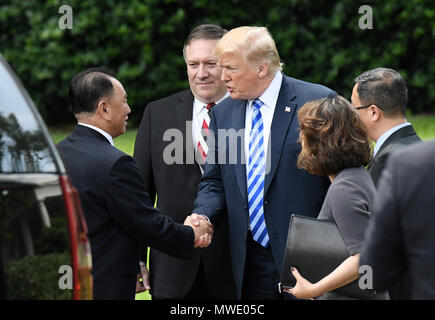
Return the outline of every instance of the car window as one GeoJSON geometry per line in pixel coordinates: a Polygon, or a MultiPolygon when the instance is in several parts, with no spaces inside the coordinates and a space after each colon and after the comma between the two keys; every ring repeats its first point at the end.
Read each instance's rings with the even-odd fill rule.
{"type": "Polygon", "coordinates": [[[0,168],[0,173],[28,173],[32,172],[45,173],[56,172],[56,168],[55,161],[43,136],[34,114],[29,108],[28,103],[12,77],[4,65],[0,62],[0,168]]]}
{"type": "Polygon", "coordinates": [[[0,295],[1,299],[28,300],[42,299],[46,300],[57,299],[72,299],[72,273],[68,274],[71,265],[68,222],[66,218],[65,207],[58,175],[37,175],[33,174],[22,177],[21,183],[16,183],[0,180],[0,287],[2,291],[0,295]]]}

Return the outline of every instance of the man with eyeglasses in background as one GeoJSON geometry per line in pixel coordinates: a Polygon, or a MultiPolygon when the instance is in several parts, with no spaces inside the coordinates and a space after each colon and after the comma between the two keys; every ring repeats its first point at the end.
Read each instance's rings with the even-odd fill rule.
{"type": "Polygon", "coordinates": [[[365,72],[354,79],[355,83],[352,93],[351,102],[359,112],[361,118],[365,124],[370,138],[376,143],[374,149],[372,159],[367,168],[373,179],[376,186],[390,154],[407,145],[410,145],[421,141],[410,122],[406,120],[407,95],[408,97],[406,82],[397,71],[386,68],[377,68],[365,72]]]}
{"type": "MultiPolygon", "coordinates": [[[[370,138],[375,142],[375,145],[372,158],[367,168],[377,188],[378,182],[390,155],[406,146],[420,142],[422,141],[416,133],[411,123],[407,121],[406,117],[407,97],[408,96],[406,82],[397,71],[386,68],[378,68],[364,72],[354,79],[355,84],[352,92],[351,103],[355,106],[359,113],[361,118],[365,124],[370,138]]],[[[405,275],[397,285],[389,289],[389,292],[391,300],[402,299],[407,296],[407,292],[410,287],[410,279],[409,275],[405,275]]]]}

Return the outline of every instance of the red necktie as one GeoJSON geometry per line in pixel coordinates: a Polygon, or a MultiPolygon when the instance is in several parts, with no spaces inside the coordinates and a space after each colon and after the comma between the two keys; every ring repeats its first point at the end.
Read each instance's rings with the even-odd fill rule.
{"type": "Polygon", "coordinates": [[[197,152],[199,153],[200,157],[198,157],[198,161],[201,165],[205,164],[206,159],[208,150],[207,143],[206,145],[207,138],[209,134],[209,128],[210,118],[209,113],[211,109],[215,104],[216,103],[211,103],[204,107],[208,110],[208,111],[203,120],[201,131],[202,139],[200,138],[197,145],[197,152]]]}

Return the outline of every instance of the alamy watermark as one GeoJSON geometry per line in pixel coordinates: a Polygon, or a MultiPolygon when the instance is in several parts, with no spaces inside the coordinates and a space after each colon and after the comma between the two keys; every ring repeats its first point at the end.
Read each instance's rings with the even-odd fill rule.
{"type": "MultiPolygon", "coordinates": [[[[245,154],[245,127],[238,130],[231,128],[229,129],[218,129],[216,133],[210,129],[208,135],[206,142],[208,148],[207,157],[207,163],[223,165],[228,164],[249,164],[249,159],[245,154]]],[[[166,165],[183,164],[193,164],[196,162],[202,163],[198,154],[196,145],[185,150],[185,146],[192,144],[189,140],[189,135],[184,136],[182,130],[175,128],[169,128],[163,133],[162,140],[169,143],[165,146],[162,156],[163,161],[166,165]]],[[[269,134],[267,146],[269,147],[264,151],[265,159],[270,159],[271,153],[271,138],[269,134]]],[[[192,132],[192,121],[186,121],[186,132],[192,132]]],[[[265,174],[270,173],[270,161],[265,160],[265,174]]],[[[260,153],[258,150],[253,156],[250,163],[256,163],[260,153]]],[[[202,134],[205,135],[205,130],[202,130],[202,134]]],[[[263,140],[263,146],[267,144],[263,140]]]]}
{"type": "Polygon", "coordinates": [[[67,289],[72,290],[73,288],[73,270],[71,266],[69,265],[61,265],[58,270],[58,273],[61,274],[61,275],[58,282],[59,287],[62,291],[67,289]]]}
{"type": "MultiPolygon", "coordinates": [[[[65,289],[72,290],[73,288],[73,268],[69,265],[61,265],[58,270],[58,273],[61,274],[58,283],[60,290],[67,290],[65,289]]],[[[367,265],[363,265],[359,267],[359,274],[361,275],[358,281],[359,288],[363,290],[373,289],[373,270],[371,266],[367,265]]]]}
{"type": "Polygon", "coordinates": [[[360,18],[358,22],[358,27],[363,30],[368,29],[373,29],[373,10],[371,6],[367,5],[362,5],[361,7],[360,5],[358,12],[359,14],[363,14],[360,18]]]}
{"type": "MultiPolygon", "coordinates": [[[[58,13],[63,15],[58,19],[58,25],[60,29],[64,30],[69,29],[70,31],[73,27],[73,8],[69,5],[63,5],[58,8],[58,13]]],[[[373,8],[369,5],[363,5],[359,7],[358,12],[360,14],[362,14],[358,22],[358,27],[363,30],[369,29],[373,29],[373,8]]]]}
{"type": "Polygon", "coordinates": [[[58,23],[59,28],[63,30],[67,29],[71,30],[73,27],[73,11],[71,6],[67,5],[63,5],[59,7],[58,13],[63,15],[59,18],[58,23]]]}
{"type": "Polygon", "coordinates": [[[367,265],[363,265],[359,267],[359,274],[361,275],[358,281],[359,288],[363,290],[369,289],[373,289],[373,270],[371,266],[367,265]]]}

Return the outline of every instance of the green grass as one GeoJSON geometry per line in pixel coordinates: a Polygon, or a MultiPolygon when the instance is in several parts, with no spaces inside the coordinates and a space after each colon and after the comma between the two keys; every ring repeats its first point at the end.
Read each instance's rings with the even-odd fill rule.
{"type": "Polygon", "coordinates": [[[134,300],[152,300],[151,298],[151,294],[150,296],[149,291],[145,291],[145,292],[137,294],[136,295],[136,299],[134,300]]]}
{"type": "Polygon", "coordinates": [[[418,135],[424,140],[435,139],[435,115],[417,115],[413,116],[408,116],[407,118],[409,122],[411,122],[415,129],[418,135]]]}

